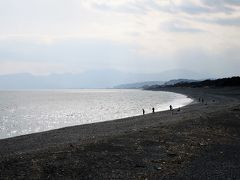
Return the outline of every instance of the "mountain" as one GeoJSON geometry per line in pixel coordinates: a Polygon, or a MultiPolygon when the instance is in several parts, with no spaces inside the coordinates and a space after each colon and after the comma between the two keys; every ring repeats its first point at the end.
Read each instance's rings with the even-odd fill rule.
{"type": "Polygon", "coordinates": [[[187,82],[181,82],[174,84],[170,85],[165,85],[155,86],[157,85],[151,86],[144,88],[146,90],[158,90],[166,88],[180,87],[195,88],[215,88],[232,87],[240,87],[240,77],[238,76],[233,76],[233,77],[217,79],[213,79],[211,80],[209,79],[201,81],[187,82]]]}
{"type": "Polygon", "coordinates": [[[233,87],[240,86],[240,77],[238,76],[234,76],[236,77],[224,78],[212,80],[207,80],[195,82],[188,82],[178,83],[170,87],[190,87],[194,88],[199,87],[211,88],[222,87],[233,87]]]}
{"type": "Polygon", "coordinates": [[[164,81],[148,81],[144,82],[140,82],[127,84],[122,84],[114,87],[114,88],[119,89],[139,89],[145,86],[160,85],[164,84],[164,81]]]}
{"type": "Polygon", "coordinates": [[[163,84],[165,86],[170,85],[174,85],[180,83],[186,83],[197,82],[197,80],[185,79],[176,79],[168,81],[163,84]]]}
{"type": "Polygon", "coordinates": [[[43,76],[37,76],[24,73],[20,74],[0,75],[0,89],[55,89],[78,88],[111,88],[120,84],[130,84],[140,82],[157,81],[157,82],[180,78],[185,79],[191,78],[192,79],[203,79],[210,78],[200,74],[191,71],[185,70],[175,70],[167,71],[159,73],[146,74],[142,73],[127,73],[109,69],[104,70],[97,70],[89,71],[78,74],[64,73],[66,74],[54,74],[43,76]]]}

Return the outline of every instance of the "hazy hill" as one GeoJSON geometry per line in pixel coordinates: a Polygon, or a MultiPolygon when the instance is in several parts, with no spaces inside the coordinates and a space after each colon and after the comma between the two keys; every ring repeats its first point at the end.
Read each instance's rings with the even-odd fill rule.
{"type": "Polygon", "coordinates": [[[178,83],[172,86],[175,87],[227,87],[240,86],[240,77],[236,76],[237,77],[225,78],[213,80],[207,80],[196,82],[186,83],[188,82],[178,83]]]}
{"type": "Polygon", "coordinates": [[[111,88],[120,84],[131,84],[137,82],[157,81],[157,82],[170,80],[171,79],[180,79],[178,78],[186,79],[190,77],[194,79],[202,79],[206,76],[186,70],[174,70],[158,73],[153,74],[133,73],[126,73],[114,70],[99,70],[89,71],[79,74],[53,74],[45,76],[36,76],[29,74],[24,73],[22,74],[0,75],[0,89],[52,89],[75,88],[111,88]]]}
{"type": "Polygon", "coordinates": [[[168,85],[174,85],[180,83],[186,83],[197,82],[197,80],[187,79],[173,79],[175,80],[171,80],[164,83],[163,85],[167,86],[168,85]]]}
{"type": "Polygon", "coordinates": [[[126,84],[122,84],[114,87],[114,88],[121,89],[139,89],[145,86],[160,85],[164,84],[164,82],[162,81],[147,81],[145,82],[141,82],[126,84]]]}
{"type": "Polygon", "coordinates": [[[208,80],[193,82],[183,82],[177,83],[173,85],[167,85],[153,86],[145,88],[146,89],[151,90],[155,90],[163,88],[180,87],[200,88],[214,88],[229,87],[233,87],[240,86],[240,78],[239,76],[235,76],[237,77],[224,78],[212,80],[208,80]]]}
{"type": "Polygon", "coordinates": [[[170,85],[174,85],[178,83],[184,83],[197,82],[197,80],[183,79],[173,79],[175,80],[166,81],[168,82],[160,81],[151,81],[141,82],[126,84],[122,84],[114,87],[114,88],[123,89],[135,89],[146,88],[152,86],[157,86],[161,85],[165,86],[170,85]]]}

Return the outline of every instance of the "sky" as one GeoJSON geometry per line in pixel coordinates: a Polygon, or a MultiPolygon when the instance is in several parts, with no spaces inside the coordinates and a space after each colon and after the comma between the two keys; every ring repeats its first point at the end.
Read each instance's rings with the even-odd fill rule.
{"type": "Polygon", "coordinates": [[[20,0],[0,0],[0,74],[29,73],[36,75],[43,75],[57,73],[80,73],[93,70],[110,69],[131,73],[156,73],[173,69],[187,69],[199,73],[222,77],[227,76],[240,75],[240,0],[20,0]]]}

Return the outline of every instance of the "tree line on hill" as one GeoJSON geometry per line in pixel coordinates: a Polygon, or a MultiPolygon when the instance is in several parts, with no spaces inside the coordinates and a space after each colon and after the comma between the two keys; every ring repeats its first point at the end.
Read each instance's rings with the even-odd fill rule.
{"type": "Polygon", "coordinates": [[[177,87],[185,87],[196,88],[200,88],[205,87],[203,88],[226,87],[233,87],[240,86],[240,77],[238,76],[234,76],[236,77],[225,78],[213,80],[208,79],[208,80],[199,81],[193,82],[181,82],[171,85],[164,85],[158,86],[156,85],[144,88],[144,89],[151,90],[162,88],[177,87]]]}

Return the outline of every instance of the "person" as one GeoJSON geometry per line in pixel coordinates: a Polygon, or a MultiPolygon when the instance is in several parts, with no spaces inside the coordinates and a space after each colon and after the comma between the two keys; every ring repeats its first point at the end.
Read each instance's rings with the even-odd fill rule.
{"type": "Polygon", "coordinates": [[[143,109],[142,108],[143,114],[144,115],[145,114],[145,110],[143,109]]]}
{"type": "Polygon", "coordinates": [[[202,103],[204,103],[204,99],[202,97],[202,103]]]}
{"type": "Polygon", "coordinates": [[[155,113],[155,108],[153,106],[152,111],[152,113],[155,113]]]}
{"type": "Polygon", "coordinates": [[[170,107],[170,111],[174,110],[173,109],[172,105],[168,106],[170,107]]]}

